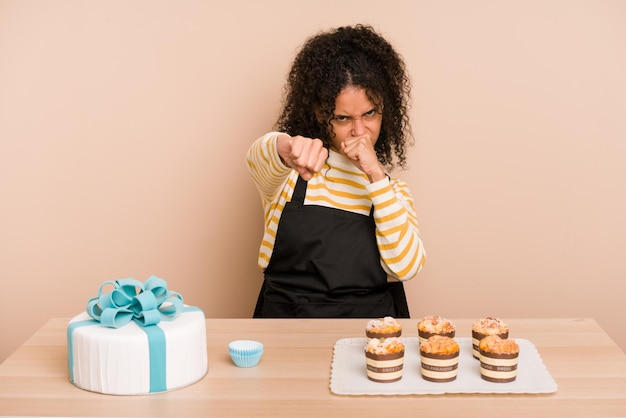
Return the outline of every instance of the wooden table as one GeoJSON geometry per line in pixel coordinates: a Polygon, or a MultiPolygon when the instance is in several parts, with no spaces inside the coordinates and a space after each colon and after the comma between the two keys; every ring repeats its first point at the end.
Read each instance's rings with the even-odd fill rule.
{"type": "MultiPolygon", "coordinates": [[[[66,319],[51,319],[0,366],[0,415],[123,416],[281,417],[428,416],[587,417],[626,416],[626,355],[593,319],[505,319],[511,329],[512,337],[525,338],[534,343],[558,386],[558,392],[549,394],[464,394],[381,396],[355,396],[335,395],[330,390],[330,375],[334,344],[340,338],[361,337],[366,320],[354,319],[207,319],[209,371],[205,378],[191,386],[166,393],[142,396],[114,396],[91,393],[78,388],[69,383],[66,359],[66,319]],[[227,343],[236,339],[257,339],[265,344],[265,352],[260,364],[253,368],[236,368],[227,354],[227,343]]],[[[470,337],[471,319],[454,319],[458,337],[470,337]]],[[[406,336],[416,329],[417,319],[402,320],[406,336]]]]}

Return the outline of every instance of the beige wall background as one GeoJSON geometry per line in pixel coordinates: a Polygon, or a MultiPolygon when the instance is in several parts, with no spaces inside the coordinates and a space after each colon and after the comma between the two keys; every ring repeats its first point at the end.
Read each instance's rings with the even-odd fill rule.
{"type": "Polygon", "coordinates": [[[261,203],[244,166],[244,154],[254,138],[271,129],[279,108],[282,86],[289,65],[302,40],[321,29],[360,22],[372,24],[403,52],[414,82],[412,116],[417,145],[411,150],[409,171],[397,173],[412,186],[429,259],[422,273],[406,285],[413,317],[434,313],[450,317],[593,317],[626,350],[623,253],[626,248],[626,2],[618,0],[474,1],[293,1],[33,0],[0,0],[0,281],[0,361],[6,357],[51,317],[70,317],[80,312],[105,279],[162,277],[190,303],[204,309],[208,317],[250,317],[262,277],[255,264],[262,227],[261,203]]]}

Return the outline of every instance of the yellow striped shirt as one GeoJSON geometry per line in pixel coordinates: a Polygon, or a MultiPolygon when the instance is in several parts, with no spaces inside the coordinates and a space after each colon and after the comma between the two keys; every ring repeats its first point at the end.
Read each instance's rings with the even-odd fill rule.
{"type": "MultiPolygon", "coordinates": [[[[425,262],[425,252],[419,234],[419,229],[412,196],[406,184],[398,179],[388,177],[375,183],[370,183],[366,175],[344,156],[330,149],[328,159],[320,173],[316,173],[308,182],[304,204],[324,206],[369,215],[373,203],[378,248],[381,255],[381,264],[391,280],[408,280],[417,274],[425,262]]],[[[265,218],[264,234],[260,247],[258,262],[260,268],[265,270],[271,257],[281,214],[286,202],[290,201],[297,181],[298,173],[283,164],[280,159],[276,147],[277,132],[271,132],[256,140],[249,149],[247,156],[247,165],[253,180],[262,198],[265,218]]]]}

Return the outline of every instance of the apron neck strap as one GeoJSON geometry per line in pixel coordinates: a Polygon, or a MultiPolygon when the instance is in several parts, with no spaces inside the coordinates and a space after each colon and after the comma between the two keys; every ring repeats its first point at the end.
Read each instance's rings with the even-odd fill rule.
{"type": "Polygon", "coordinates": [[[303,205],[306,192],[307,186],[308,183],[304,180],[303,180],[301,176],[298,175],[298,176],[295,188],[292,197],[292,202],[296,202],[303,205]]]}

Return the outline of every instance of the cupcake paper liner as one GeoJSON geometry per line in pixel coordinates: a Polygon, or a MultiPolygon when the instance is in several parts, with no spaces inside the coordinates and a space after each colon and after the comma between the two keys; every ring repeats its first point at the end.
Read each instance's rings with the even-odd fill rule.
{"type": "Polygon", "coordinates": [[[247,340],[238,340],[230,343],[228,347],[231,358],[234,364],[239,367],[252,367],[258,364],[262,356],[264,349],[263,344],[257,341],[247,340]]]}

